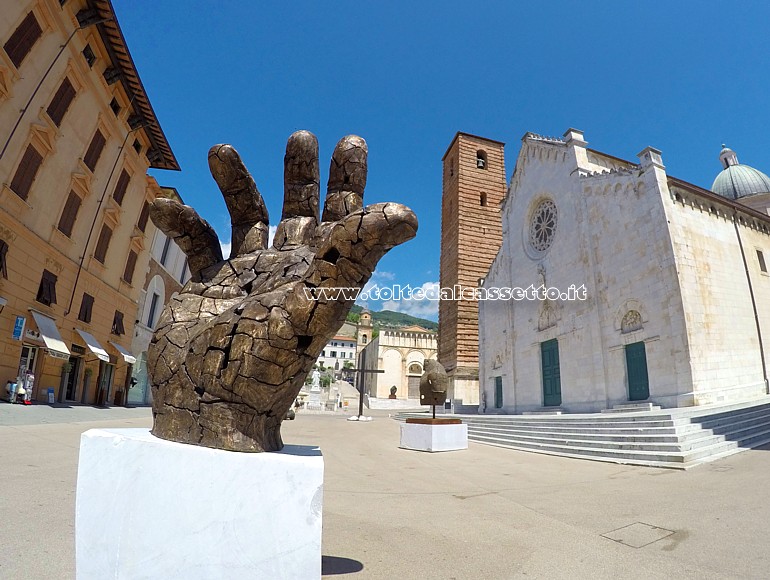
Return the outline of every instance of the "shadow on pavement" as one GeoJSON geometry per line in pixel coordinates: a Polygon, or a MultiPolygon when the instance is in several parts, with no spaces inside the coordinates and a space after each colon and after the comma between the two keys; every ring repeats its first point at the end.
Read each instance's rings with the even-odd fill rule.
{"type": "Polygon", "coordinates": [[[362,571],[364,567],[362,563],[354,559],[322,555],[322,575],[332,575],[356,573],[362,571]]]}

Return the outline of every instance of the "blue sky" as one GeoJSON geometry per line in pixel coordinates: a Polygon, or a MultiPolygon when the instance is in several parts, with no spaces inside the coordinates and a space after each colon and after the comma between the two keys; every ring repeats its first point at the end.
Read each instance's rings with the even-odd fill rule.
{"type": "MultiPolygon", "coordinates": [[[[308,129],[319,137],[323,186],[332,149],[340,137],[355,132],[369,142],[369,176],[365,202],[396,201],[409,205],[421,221],[417,238],[384,257],[373,280],[380,283],[419,286],[438,281],[442,156],[457,130],[506,142],[506,168],[510,178],[522,135],[528,131],[559,137],[569,126],[582,129],[590,147],[631,160],[648,144],[661,149],[668,173],[708,188],[719,171],[718,152],[723,142],[735,150],[741,162],[770,172],[765,138],[768,128],[770,3],[762,2],[623,2],[399,1],[386,2],[295,0],[290,2],[113,0],[123,32],[162,127],[182,167],[182,172],[154,171],[159,183],[172,186],[216,228],[224,243],[229,239],[229,215],[207,168],[206,153],[213,143],[231,142],[240,152],[262,192],[275,225],[281,216],[283,158],[287,136],[297,129],[308,129]]],[[[435,319],[436,304],[402,303],[387,306],[435,319]]]]}

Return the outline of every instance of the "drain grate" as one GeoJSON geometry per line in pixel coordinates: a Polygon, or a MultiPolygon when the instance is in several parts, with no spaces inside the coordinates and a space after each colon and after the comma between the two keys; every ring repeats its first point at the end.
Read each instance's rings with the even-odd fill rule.
{"type": "Polygon", "coordinates": [[[646,546],[675,533],[674,531],[639,522],[631,524],[603,534],[601,536],[625,545],[635,548],[640,548],[646,546]]]}

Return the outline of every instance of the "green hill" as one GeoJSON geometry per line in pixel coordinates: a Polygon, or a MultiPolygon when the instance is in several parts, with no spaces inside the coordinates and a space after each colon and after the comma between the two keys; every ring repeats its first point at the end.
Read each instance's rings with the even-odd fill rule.
{"type": "MultiPolygon", "coordinates": [[[[415,325],[420,326],[428,330],[438,331],[438,323],[428,320],[416,317],[403,313],[386,310],[382,311],[370,311],[372,318],[373,324],[376,328],[385,327],[399,327],[415,325]]],[[[348,315],[347,321],[357,323],[363,308],[355,304],[348,315]]]]}

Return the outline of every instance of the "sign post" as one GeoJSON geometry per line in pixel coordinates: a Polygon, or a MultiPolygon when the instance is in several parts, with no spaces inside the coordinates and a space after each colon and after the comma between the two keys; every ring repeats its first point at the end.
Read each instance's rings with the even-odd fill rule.
{"type": "Polygon", "coordinates": [[[12,339],[18,341],[22,340],[26,323],[26,318],[22,316],[16,316],[13,330],[12,339]]]}

